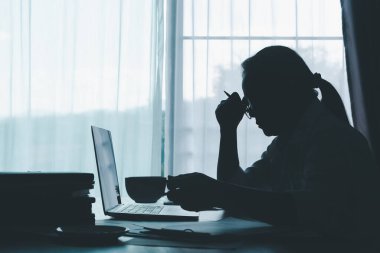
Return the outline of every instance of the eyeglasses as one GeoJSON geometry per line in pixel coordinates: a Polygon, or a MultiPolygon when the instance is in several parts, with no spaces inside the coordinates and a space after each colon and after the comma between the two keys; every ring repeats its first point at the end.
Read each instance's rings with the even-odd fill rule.
{"type": "Polygon", "coordinates": [[[253,115],[252,107],[249,101],[246,97],[243,97],[242,101],[245,109],[245,114],[249,120],[250,119],[253,117],[250,115],[253,115]]]}
{"type": "MultiPolygon", "coordinates": [[[[245,112],[244,112],[248,119],[251,119],[253,114],[251,103],[249,101],[246,97],[243,97],[242,101],[244,108],[245,112]]],[[[224,92],[230,99],[231,95],[228,92],[224,91],[224,92]]]]}

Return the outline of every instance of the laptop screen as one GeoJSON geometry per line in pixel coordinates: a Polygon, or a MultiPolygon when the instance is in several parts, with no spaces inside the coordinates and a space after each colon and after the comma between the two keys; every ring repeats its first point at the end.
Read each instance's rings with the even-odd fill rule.
{"type": "Polygon", "coordinates": [[[116,166],[111,136],[111,132],[107,130],[100,128],[91,126],[94,145],[96,159],[101,191],[104,210],[106,211],[112,208],[121,203],[119,186],[116,168],[116,166]]]}

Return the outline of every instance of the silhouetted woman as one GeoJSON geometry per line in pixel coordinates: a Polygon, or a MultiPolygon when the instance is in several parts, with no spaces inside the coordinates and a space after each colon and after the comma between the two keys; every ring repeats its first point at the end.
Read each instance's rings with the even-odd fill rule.
{"type": "MultiPolygon", "coordinates": [[[[170,178],[168,184],[170,190],[168,197],[188,210],[202,210],[211,207],[222,207],[234,215],[249,217],[277,225],[295,226],[315,230],[327,235],[356,238],[367,237],[379,228],[379,191],[377,186],[379,178],[365,138],[349,124],[342,101],[333,86],[322,78],[320,74],[313,74],[303,60],[295,51],[283,46],[272,46],[263,49],[242,63],[243,73],[243,100],[235,91],[228,99],[221,102],[216,110],[216,116],[219,123],[221,136],[216,180],[199,173],[186,174],[170,178]],[[240,168],[237,147],[237,128],[245,112],[256,119],[256,123],[267,136],[277,136],[262,155],[263,157],[245,170],[240,168]],[[322,100],[317,99],[317,89],[321,90],[322,100]]],[[[251,145],[256,145],[253,139],[251,145]]]]}

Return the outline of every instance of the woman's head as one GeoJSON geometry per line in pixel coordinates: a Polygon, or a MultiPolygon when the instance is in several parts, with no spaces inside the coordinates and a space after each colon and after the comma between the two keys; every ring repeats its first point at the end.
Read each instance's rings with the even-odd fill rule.
{"type": "MultiPolygon", "coordinates": [[[[242,83],[244,94],[252,108],[252,116],[256,118],[256,122],[266,135],[278,135],[293,123],[303,112],[312,100],[316,98],[317,94],[315,90],[320,85],[325,86],[330,83],[313,74],[304,61],[296,52],[289,48],[282,46],[271,46],[263,49],[253,56],[247,59],[242,63],[243,73],[243,83],[242,83]]],[[[333,89],[341,102],[339,96],[334,89],[330,84],[329,92],[333,89]]],[[[325,95],[322,88],[321,87],[323,101],[325,95]]],[[[337,100],[335,96],[333,100],[337,100]]]]}

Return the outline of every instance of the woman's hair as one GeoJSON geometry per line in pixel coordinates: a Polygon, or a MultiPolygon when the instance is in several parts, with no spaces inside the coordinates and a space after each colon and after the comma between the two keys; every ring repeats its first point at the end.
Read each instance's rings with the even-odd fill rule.
{"type": "Polygon", "coordinates": [[[281,46],[271,46],[263,49],[253,56],[247,59],[242,63],[243,75],[247,80],[244,84],[243,88],[249,92],[256,84],[260,85],[259,89],[272,90],[276,89],[279,94],[286,94],[296,99],[303,101],[309,101],[318,94],[315,90],[316,88],[320,89],[322,97],[321,102],[338,118],[348,123],[348,118],[342,101],[336,89],[327,81],[323,79],[319,73],[313,74],[302,58],[293,50],[287,47],[281,46]],[[264,88],[263,83],[268,86],[264,88]]]}

